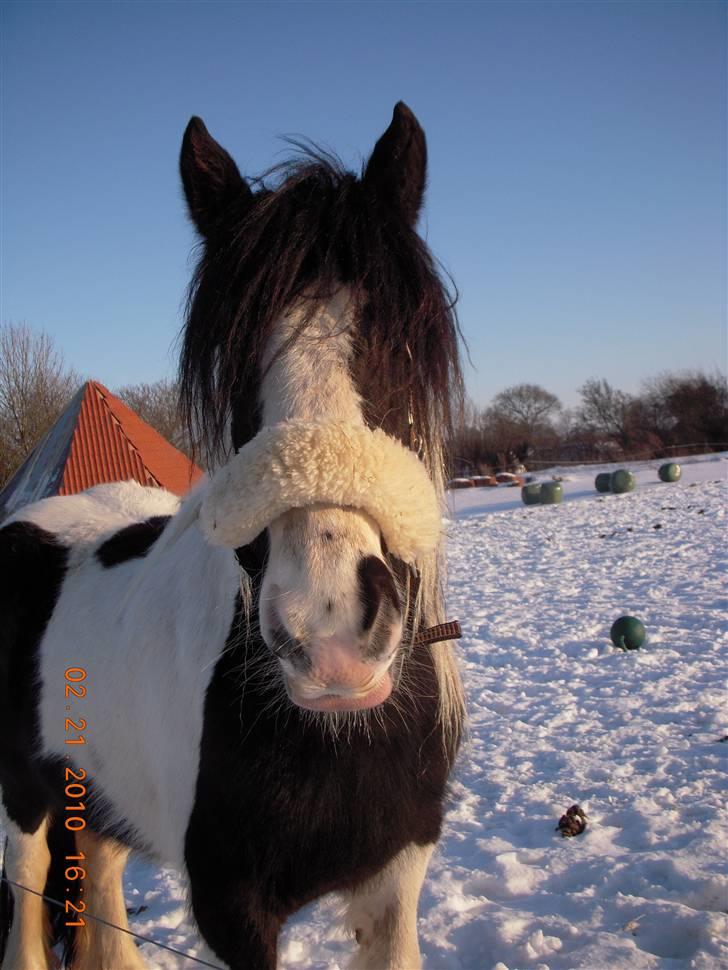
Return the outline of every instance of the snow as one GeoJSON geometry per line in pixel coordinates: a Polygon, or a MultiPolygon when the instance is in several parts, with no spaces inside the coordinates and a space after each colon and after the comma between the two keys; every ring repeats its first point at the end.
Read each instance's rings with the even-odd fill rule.
{"type": "MultiPolygon", "coordinates": [[[[725,520],[728,454],[681,460],[683,475],[677,484],[660,483],[655,462],[629,466],[638,479],[635,493],[600,496],[593,487],[594,475],[617,465],[552,469],[538,479],[563,478],[563,505],[523,507],[519,488],[474,488],[450,493],[448,520],[450,614],[462,622],[464,637],[459,645],[470,710],[470,734],[457,764],[443,837],[432,862],[420,902],[419,929],[425,970],[556,970],[580,967],[598,970],[713,968],[728,965],[728,878],[726,874],[726,774],[728,722],[726,685],[725,520]],[[610,624],[625,612],[639,617],[647,628],[648,642],[639,651],[621,652],[609,643],[610,624]],[[560,815],[577,802],[589,816],[585,833],[564,839],[556,829],[560,815]]],[[[134,859],[125,878],[128,905],[149,907],[131,921],[134,930],[196,955],[205,955],[185,908],[183,883],[176,874],[134,859]]],[[[334,970],[347,964],[355,946],[338,925],[339,901],[329,896],[292,918],[282,937],[280,966],[286,970],[334,970]]],[[[195,964],[145,944],[141,948],[151,967],[174,970],[195,964]]]]}

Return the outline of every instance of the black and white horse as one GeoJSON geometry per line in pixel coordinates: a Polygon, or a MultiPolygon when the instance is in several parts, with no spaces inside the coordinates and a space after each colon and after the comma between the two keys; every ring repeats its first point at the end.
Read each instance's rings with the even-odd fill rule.
{"type": "MultiPolygon", "coordinates": [[[[419,966],[415,910],[430,855],[440,833],[446,787],[464,721],[462,691],[450,644],[413,645],[417,632],[442,622],[441,547],[442,445],[461,384],[455,314],[426,246],[415,231],[427,177],[425,137],[410,109],[400,103],[359,178],[313,148],[252,186],[196,117],[188,125],[181,150],[181,173],[189,210],[204,244],[189,299],[181,363],[182,395],[188,419],[210,448],[215,474],[185,500],[131,482],[94,488],[77,496],[47,499],[15,513],[0,532],[0,778],[7,840],[6,880],[69,901],[55,923],[77,923],[71,959],[74,970],[136,970],[143,961],[129,936],[82,917],[85,912],[126,927],[121,877],[130,848],[170,862],[187,876],[193,917],[216,960],[238,970],[273,970],[281,924],[301,906],[332,890],[344,893],[358,945],[354,966],[381,969],[419,966]]],[[[42,900],[5,882],[3,914],[4,970],[43,970],[54,965],[42,900]]]]}

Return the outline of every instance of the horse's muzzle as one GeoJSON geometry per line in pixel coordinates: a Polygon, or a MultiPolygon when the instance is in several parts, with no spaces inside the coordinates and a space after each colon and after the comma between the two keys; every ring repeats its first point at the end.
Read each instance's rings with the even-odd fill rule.
{"type": "Polygon", "coordinates": [[[391,694],[393,685],[388,666],[382,672],[370,672],[370,676],[364,681],[346,686],[344,683],[332,681],[327,684],[317,684],[315,680],[308,678],[297,680],[284,676],[286,689],[289,697],[294,704],[308,710],[324,712],[339,712],[365,710],[375,707],[385,702],[391,694]]]}

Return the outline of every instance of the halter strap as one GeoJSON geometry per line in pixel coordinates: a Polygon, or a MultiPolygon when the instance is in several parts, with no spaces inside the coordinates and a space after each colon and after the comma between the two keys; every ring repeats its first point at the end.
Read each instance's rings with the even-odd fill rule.
{"type": "Polygon", "coordinates": [[[412,648],[462,638],[461,626],[458,620],[451,621],[435,625],[419,631],[416,635],[412,635],[414,631],[415,615],[415,605],[421,581],[419,572],[410,566],[408,576],[407,599],[408,605],[403,638],[410,642],[412,648]]]}
{"type": "Polygon", "coordinates": [[[428,645],[434,643],[463,638],[460,624],[458,620],[454,620],[425,629],[416,635],[413,641],[413,646],[424,645],[428,645]]]}

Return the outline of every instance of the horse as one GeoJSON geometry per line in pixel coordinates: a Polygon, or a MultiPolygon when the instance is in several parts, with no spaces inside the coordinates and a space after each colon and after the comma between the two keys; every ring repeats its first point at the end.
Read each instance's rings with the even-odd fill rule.
{"type": "Polygon", "coordinates": [[[75,496],[47,498],[13,513],[0,532],[0,782],[6,843],[0,938],[3,970],[50,970],[62,936],[72,970],[140,970],[144,963],[132,938],[105,923],[128,929],[121,879],[130,850],[172,864],[185,876],[194,924],[218,967],[275,970],[279,931],[290,914],[328,892],[342,893],[357,946],[352,966],[379,970],[420,966],[415,913],[428,862],[440,835],[449,780],[465,723],[463,691],[451,642],[418,643],[444,622],[442,517],[444,448],[462,392],[458,326],[451,290],[416,227],[425,192],[427,151],[423,129],[401,101],[358,176],[311,142],[298,142],[292,159],[250,180],[195,116],[185,129],[180,156],[181,181],[201,252],[188,294],[179,362],[181,407],[206,455],[210,476],[183,499],[133,482],[100,485],[75,496]],[[39,894],[65,903],[47,910],[39,894]]]}

